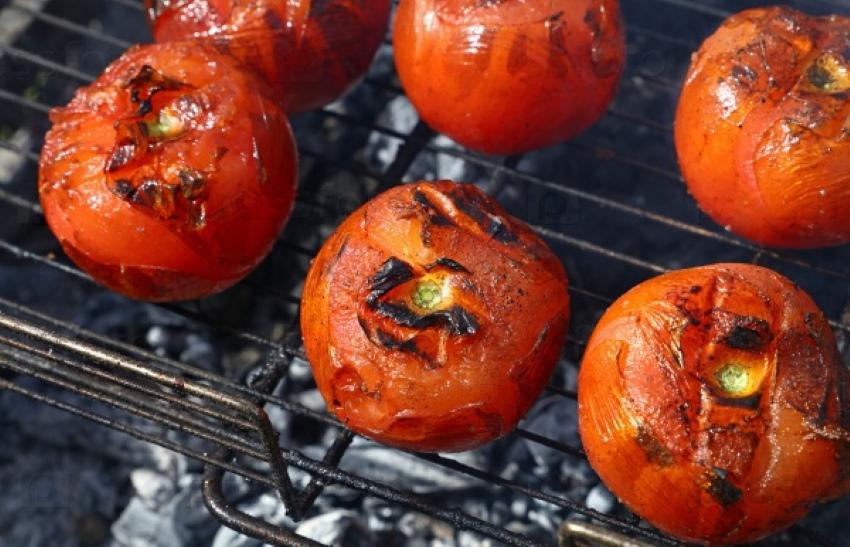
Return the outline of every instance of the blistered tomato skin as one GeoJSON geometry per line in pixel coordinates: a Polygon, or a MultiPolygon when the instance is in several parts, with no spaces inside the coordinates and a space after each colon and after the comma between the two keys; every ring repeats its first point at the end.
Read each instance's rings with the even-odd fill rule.
{"type": "Polygon", "coordinates": [[[301,323],[305,347],[318,386],[331,411],[352,430],[386,444],[417,451],[441,452],[469,450],[510,432],[540,394],[562,352],[570,314],[566,275],[560,261],[526,225],[507,215],[495,201],[473,186],[444,181],[401,185],[373,199],[346,220],[323,246],[307,277],[302,304],[301,323]]]}
{"type": "Polygon", "coordinates": [[[809,248],[850,243],[850,36],[850,17],[811,17],[786,7],[747,10],[730,18],[704,43],[694,58],[681,97],[676,118],[675,137],[681,167],[690,191],[703,209],[720,224],[742,236],[770,247],[809,248]]]}
{"type": "Polygon", "coordinates": [[[249,273],[270,250],[291,210],[296,186],[297,157],[293,138],[283,111],[269,98],[266,86],[253,75],[241,69],[233,60],[199,44],[173,43],[132,48],[112,64],[94,84],[79,90],[68,106],[51,110],[52,129],[47,135],[40,162],[39,195],[49,225],[70,258],[100,283],[131,298],[153,301],[187,300],[224,290],[249,273]]]}
{"type": "Polygon", "coordinates": [[[281,105],[290,113],[302,112],[323,106],[339,98],[367,72],[372,60],[386,33],[390,11],[390,0],[145,0],[155,39],[159,42],[192,39],[206,39],[220,51],[229,53],[261,73],[269,83],[281,105]]]}
{"type": "Polygon", "coordinates": [[[589,127],[602,116],[615,95],[625,63],[625,44],[619,4],[616,0],[532,0],[520,2],[484,2],[476,0],[401,0],[393,29],[396,67],[405,91],[424,121],[434,128],[471,149],[490,154],[514,154],[546,146],[571,138],[589,127]]]}
{"type": "Polygon", "coordinates": [[[668,273],[639,285],[617,300],[601,319],[588,344],[579,374],[579,428],[589,461],[608,487],[631,509],[661,529],[681,539],[704,544],[732,544],[750,542],[786,528],[804,516],[813,504],[845,494],[850,490],[850,379],[827,321],[808,295],[776,272],[750,265],[722,264],[668,273]]]}

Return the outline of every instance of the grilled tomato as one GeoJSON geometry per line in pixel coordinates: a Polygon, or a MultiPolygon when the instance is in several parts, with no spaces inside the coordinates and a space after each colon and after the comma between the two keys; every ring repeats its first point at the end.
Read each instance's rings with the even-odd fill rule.
{"type": "Polygon", "coordinates": [[[302,301],[301,323],[305,346],[318,387],[332,412],[351,429],[381,442],[406,449],[435,452],[468,450],[510,432],[524,415],[545,386],[561,354],[570,315],[566,275],[560,261],[525,224],[509,216],[496,202],[472,185],[441,181],[400,185],[375,198],[351,215],[324,245],[308,273],[302,301]]]}
{"type": "Polygon", "coordinates": [[[787,527],[803,516],[814,503],[842,495],[850,489],[850,379],[827,321],[808,295],[788,280],[770,270],[751,265],[723,264],[672,272],[643,283],[616,301],[602,318],[588,344],[579,375],[579,404],[580,432],[589,460],[604,482],[631,509],[661,529],[686,541],[713,544],[750,542],[787,527]]]}
{"type": "Polygon", "coordinates": [[[531,0],[520,2],[465,0],[400,0],[393,33],[397,71],[408,96],[426,123],[471,149],[490,154],[514,154],[549,145],[573,137],[593,124],[605,111],[615,94],[625,64],[625,43],[618,0],[531,0]]]}
{"type": "Polygon", "coordinates": [[[285,114],[269,96],[264,84],[229,58],[196,43],[173,43],[132,48],[110,66],[93,85],[80,89],[67,107],[51,110],[52,124],[41,155],[39,191],[48,224],[71,259],[103,285],[133,298],[154,301],[182,300],[201,297],[225,289],[249,273],[269,251],[292,208],[297,168],[296,150],[285,114]]]}
{"type": "Polygon", "coordinates": [[[281,105],[291,114],[320,107],[341,97],[353,83],[365,74],[386,32],[390,10],[390,0],[145,0],[155,39],[160,42],[190,39],[206,39],[221,51],[228,52],[260,72],[270,84],[281,105]]]}
{"type": "Polygon", "coordinates": [[[850,242],[850,38],[850,17],[811,17],[784,6],[747,10],[728,19],[715,34],[708,38],[694,58],[677,109],[675,137],[681,168],[690,190],[703,209],[720,224],[742,236],[765,245],[792,248],[824,247],[850,242]]]}

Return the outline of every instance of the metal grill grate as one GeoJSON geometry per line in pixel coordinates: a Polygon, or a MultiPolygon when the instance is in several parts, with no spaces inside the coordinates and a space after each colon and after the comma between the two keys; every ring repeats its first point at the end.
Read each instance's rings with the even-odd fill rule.
{"type": "MultiPolygon", "coordinates": [[[[511,545],[539,545],[536,541],[478,518],[339,467],[353,436],[330,416],[272,391],[294,362],[305,361],[297,329],[299,281],[328,230],[347,213],[384,187],[437,171],[443,158],[461,160],[464,171],[546,238],[565,261],[572,284],[574,319],[568,349],[548,394],[576,399],[565,378],[578,357],[595,320],[614,297],[641,280],[673,268],[720,261],[751,261],[770,266],[799,281],[825,308],[841,341],[850,331],[841,303],[850,301],[846,249],[799,253],[774,252],[735,238],[703,218],[685,192],[672,151],[672,111],[689,54],[727,13],[721,1],[699,3],[691,0],[629,0],[623,5],[629,25],[630,63],[619,99],[599,126],[577,140],[541,152],[501,159],[472,154],[437,136],[421,122],[398,128],[383,105],[405,100],[389,66],[377,66],[363,84],[360,96],[376,97],[361,110],[332,107],[294,121],[305,166],[296,212],[276,250],[258,272],[233,291],[277,305],[281,328],[226,321],[200,303],[160,306],[126,303],[181,317],[199,330],[213,332],[228,344],[262,349],[271,355],[262,371],[245,383],[167,358],[60,318],[59,308],[73,304],[56,295],[56,309],[40,310],[14,294],[0,299],[0,366],[18,374],[0,378],[0,386],[208,463],[204,492],[209,509],[227,525],[275,544],[312,545],[310,541],[234,510],[220,492],[223,471],[236,473],[278,491],[295,520],[308,512],[326,484],[335,484],[395,503],[511,545]],[[280,446],[265,409],[276,407],[300,420],[336,429],[336,438],[321,461],[280,446]],[[116,420],[79,400],[31,388],[17,380],[25,375],[126,412],[127,420],[116,420]],[[392,156],[379,171],[368,152],[376,139],[394,143],[392,156]],[[201,444],[170,440],[144,425],[150,421],[201,440],[201,444]],[[291,484],[288,467],[304,470],[313,478],[300,492],[291,484]]],[[[27,17],[29,27],[0,41],[0,123],[32,129],[30,138],[18,143],[12,134],[0,138],[0,149],[23,159],[19,173],[0,186],[0,245],[5,267],[46,273],[63,284],[91,284],[90,277],[57,257],[58,247],[49,236],[35,194],[36,153],[50,107],[32,86],[39,78],[60,104],[122,50],[145,36],[142,8],[136,0],[98,0],[80,4],[63,0],[11,0],[3,12],[27,17]],[[117,36],[86,24],[88,15],[109,9],[137,21],[131,35],[117,36]],[[47,47],[28,38],[39,24],[53,34],[47,47]]],[[[612,530],[658,543],[675,544],[673,540],[630,519],[602,515],[576,501],[439,455],[413,454],[423,462],[480,479],[482,487],[508,490],[588,517],[612,530]]],[[[583,457],[582,450],[521,427],[514,434],[575,459],[583,457]]],[[[812,11],[850,11],[845,3],[834,0],[800,1],[798,7],[812,11]]],[[[793,533],[811,543],[830,544],[816,533],[797,527],[793,533]]]]}

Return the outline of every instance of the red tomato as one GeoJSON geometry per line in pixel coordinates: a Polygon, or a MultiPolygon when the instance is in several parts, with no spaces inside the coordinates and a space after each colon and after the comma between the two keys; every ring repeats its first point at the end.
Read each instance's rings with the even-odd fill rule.
{"type": "Polygon", "coordinates": [[[683,540],[714,545],[751,542],[787,527],[803,517],[812,505],[847,493],[850,488],[850,373],[842,361],[830,325],[810,297],[787,279],[765,268],[742,264],[722,264],[673,272],[642,283],[617,300],[603,315],[587,346],[578,377],[580,433],[590,462],[609,488],[631,509],[660,528],[683,540]]]}
{"type": "Polygon", "coordinates": [[[408,96],[426,123],[471,149],[494,154],[514,154],[549,145],[575,136],[599,119],[614,97],[625,64],[625,39],[617,0],[531,0],[520,2],[505,2],[470,0],[400,0],[393,33],[397,71],[408,96]]]}
{"type": "Polygon", "coordinates": [[[341,97],[349,87],[366,73],[374,55],[385,35],[390,11],[390,0],[145,0],[156,41],[162,42],[206,37],[217,49],[230,53],[246,64],[261,72],[288,113],[296,113],[320,107],[341,97]]]}
{"type": "Polygon", "coordinates": [[[850,242],[850,141],[848,137],[850,106],[850,17],[811,17],[784,6],[749,10],[729,18],[700,48],[689,71],[677,111],[675,134],[681,168],[690,190],[702,208],[720,224],[745,237],[767,246],[798,248],[820,247],[850,242]]]}
{"type": "Polygon", "coordinates": [[[249,273],[269,251],[292,208],[297,172],[296,148],[285,114],[269,97],[265,85],[228,58],[200,44],[174,43],[133,48],[111,65],[93,85],[80,89],[67,107],[51,110],[52,127],[41,155],[39,190],[47,221],[69,257],[101,283],[132,298],[161,301],[197,298],[225,289],[249,273]]]}
{"type": "Polygon", "coordinates": [[[400,185],[373,199],[349,217],[323,247],[308,273],[302,302],[301,322],[305,347],[318,386],[331,411],[353,430],[387,444],[419,451],[457,451],[470,449],[510,432],[543,390],[562,352],[569,316],[567,281],[562,264],[537,235],[474,186],[443,181],[400,185]]]}

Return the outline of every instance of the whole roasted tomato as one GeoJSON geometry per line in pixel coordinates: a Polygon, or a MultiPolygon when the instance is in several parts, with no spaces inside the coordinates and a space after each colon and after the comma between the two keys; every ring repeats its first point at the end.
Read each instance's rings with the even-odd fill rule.
{"type": "Polygon", "coordinates": [[[604,482],[626,505],[653,524],[683,540],[711,544],[748,543],[787,527],[803,516],[814,503],[836,497],[850,491],[850,380],[828,323],[809,296],[785,278],[769,270],[751,265],[723,264],[673,272],[645,282],[616,301],[601,319],[587,346],[578,379],[580,431],[589,460],[604,482]]]}
{"type": "Polygon", "coordinates": [[[320,107],[337,99],[355,82],[367,72],[376,51],[385,36],[390,12],[390,0],[144,0],[156,40],[160,42],[190,39],[206,38],[218,49],[229,53],[263,74],[283,107],[291,114],[320,107]]]}
{"type": "Polygon", "coordinates": [[[471,149],[492,154],[514,154],[549,145],[575,136],[599,119],[614,97],[625,62],[625,44],[619,6],[617,0],[532,0],[520,2],[495,2],[475,0],[401,0],[397,11],[394,32],[395,59],[398,73],[408,96],[425,122],[471,149]]]}
{"type": "Polygon", "coordinates": [[[702,208],[720,224],[749,239],[768,246],[799,248],[828,246],[850,242],[850,86],[850,17],[811,17],[784,6],[745,11],[728,19],[703,45],[693,60],[678,107],[675,135],[680,164],[690,190],[702,208]]]}
{"type": "Polygon", "coordinates": [[[47,221],[69,257],[101,283],[132,298],[159,301],[197,298],[225,289],[249,273],[269,251],[292,208],[297,169],[296,148],[284,112],[269,98],[265,85],[228,58],[199,44],[174,43],[133,48],[111,65],[93,85],[80,89],[67,107],[51,110],[52,123],[41,157],[39,191],[47,221]]]}
{"type": "Polygon", "coordinates": [[[301,323],[305,346],[319,388],[330,409],[351,429],[387,444],[418,451],[459,451],[473,448],[511,431],[540,394],[561,354],[569,318],[567,280],[560,261],[532,231],[474,186],[445,181],[401,185],[375,198],[350,216],[324,245],[307,276],[302,303],[301,323]]]}

